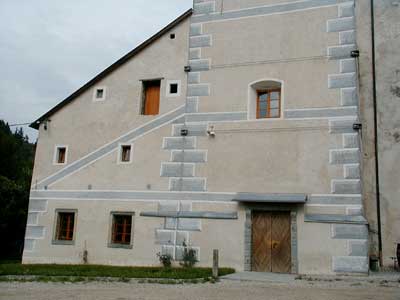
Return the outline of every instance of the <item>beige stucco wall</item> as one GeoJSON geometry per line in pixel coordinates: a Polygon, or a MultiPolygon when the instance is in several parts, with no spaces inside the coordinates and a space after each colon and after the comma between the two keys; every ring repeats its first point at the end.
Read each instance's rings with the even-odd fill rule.
{"type": "MultiPolygon", "coordinates": [[[[35,251],[31,252],[24,251],[23,263],[54,263],[79,264],[83,262],[83,251],[88,250],[88,263],[93,264],[125,265],[138,266],[156,266],[160,265],[156,254],[161,251],[161,246],[156,243],[155,230],[163,227],[164,218],[157,218],[141,217],[140,212],[157,210],[158,201],[136,201],[127,199],[126,201],[108,200],[73,200],[49,199],[47,210],[40,216],[39,225],[46,227],[44,238],[36,241],[35,251]],[[112,248],[108,247],[110,236],[111,220],[110,216],[111,212],[134,212],[133,223],[133,245],[132,249],[112,248]],[[77,209],[76,225],[73,245],[57,245],[52,242],[54,235],[56,209],[77,209]]],[[[201,219],[201,231],[190,231],[189,244],[200,249],[200,260],[197,265],[204,267],[212,267],[212,249],[219,249],[219,266],[232,267],[239,271],[244,269],[244,247],[245,207],[236,203],[208,202],[193,202],[192,206],[194,211],[214,211],[219,212],[238,211],[238,220],[217,220],[201,219]]],[[[304,222],[304,212],[301,206],[297,206],[297,230],[298,248],[297,253],[299,273],[323,273],[327,274],[332,273],[331,267],[331,256],[344,254],[345,240],[330,240],[330,224],[322,224],[318,226],[304,222]]]]}
{"type": "Polygon", "coordinates": [[[188,40],[189,20],[187,19],[170,31],[176,35],[175,39],[170,39],[169,32],[141,52],[72,101],[52,116],[47,131],[40,127],[32,183],[40,180],[64,167],[53,165],[53,160],[55,145],[68,145],[68,164],[89,153],[101,146],[117,138],[123,134],[157,117],[140,115],[142,95],[142,79],[165,78],[161,81],[160,100],[160,114],[166,113],[184,104],[186,93],[186,75],[183,70],[188,58],[188,40]],[[168,80],[181,80],[181,93],[179,97],[166,97],[166,84],[168,80]],[[93,101],[93,93],[96,87],[106,87],[106,101],[93,101]]]}

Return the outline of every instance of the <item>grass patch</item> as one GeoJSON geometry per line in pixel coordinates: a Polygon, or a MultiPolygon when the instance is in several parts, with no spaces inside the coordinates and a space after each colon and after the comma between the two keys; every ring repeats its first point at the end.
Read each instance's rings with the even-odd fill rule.
{"type": "MultiPolygon", "coordinates": [[[[54,265],[49,264],[43,265],[36,264],[34,265],[30,265],[15,263],[2,263],[0,266],[0,276],[12,275],[25,276],[29,275],[49,277],[55,276],[76,277],[110,277],[123,278],[127,280],[131,278],[153,278],[176,279],[191,279],[208,278],[212,276],[212,268],[174,268],[152,267],[125,267],[94,265],[54,265]]],[[[220,268],[219,271],[220,276],[230,274],[236,272],[231,268],[220,268]]]]}

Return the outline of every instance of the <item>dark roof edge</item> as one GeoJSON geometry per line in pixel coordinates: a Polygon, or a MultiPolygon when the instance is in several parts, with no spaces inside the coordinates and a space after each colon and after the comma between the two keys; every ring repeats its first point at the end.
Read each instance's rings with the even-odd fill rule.
{"type": "Polygon", "coordinates": [[[31,128],[38,129],[41,122],[62,108],[69,103],[73,99],[81,94],[89,88],[94,84],[105,77],[111,73],[130,59],[136,55],[161,37],[167,32],[188,18],[193,13],[191,8],[162,29],[151,37],[135,48],[111,65],[97,75],[69,96],[39,118],[33,122],[29,125],[31,128]]]}

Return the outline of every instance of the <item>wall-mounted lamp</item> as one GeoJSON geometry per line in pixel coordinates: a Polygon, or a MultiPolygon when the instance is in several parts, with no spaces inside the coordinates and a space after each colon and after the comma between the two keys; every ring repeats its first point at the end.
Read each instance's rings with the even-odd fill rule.
{"type": "Polygon", "coordinates": [[[52,121],[49,119],[45,119],[47,120],[44,120],[43,124],[44,130],[47,130],[48,128],[48,123],[52,121]]]}
{"type": "Polygon", "coordinates": [[[212,124],[209,129],[207,131],[208,136],[213,137],[215,137],[216,133],[215,135],[214,127],[212,124]]]}

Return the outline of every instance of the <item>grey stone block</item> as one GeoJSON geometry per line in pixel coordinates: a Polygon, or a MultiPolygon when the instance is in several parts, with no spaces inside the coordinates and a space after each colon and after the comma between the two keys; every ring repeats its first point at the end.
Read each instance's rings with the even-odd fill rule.
{"type": "Polygon", "coordinates": [[[170,211],[176,212],[178,209],[178,202],[176,201],[160,201],[158,204],[158,210],[161,212],[172,212],[170,211]]]}
{"type": "Polygon", "coordinates": [[[175,218],[165,218],[164,229],[173,230],[175,230],[177,225],[177,219],[175,218]]]}
{"type": "Polygon", "coordinates": [[[163,149],[192,149],[196,148],[196,137],[165,137],[163,143],[163,149]]]}
{"type": "Polygon", "coordinates": [[[355,87],[351,87],[349,88],[342,88],[341,91],[341,105],[344,106],[358,106],[358,103],[357,90],[355,87]]]}
{"type": "Polygon", "coordinates": [[[199,24],[191,24],[190,27],[190,36],[197,36],[202,34],[202,24],[198,23],[199,24]]]}
{"type": "Polygon", "coordinates": [[[345,31],[339,32],[339,44],[342,45],[354,44],[356,43],[356,39],[355,30],[348,30],[350,31],[345,31]]]}
{"type": "Polygon", "coordinates": [[[34,250],[35,240],[33,239],[25,239],[24,244],[24,251],[32,251],[34,250]]]}
{"type": "Polygon", "coordinates": [[[332,224],[331,227],[332,234],[332,238],[337,239],[358,239],[367,240],[368,238],[368,230],[366,225],[362,225],[342,224],[332,224]]]}
{"type": "Polygon", "coordinates": [[[207,134],[207,130],[208,124],[206,123],[198,124],[200,123],[192,124],[188,123],[186,124],[177,124],[173,125],[173,136],[180,136],[181,134],[181,130],[183,129],[187,129],[188,131],[188,136],[206,136],[207,134]]]}
{"type": "Polygon", "coordinates": [[[346,164],[348,165],[344,165],[344,178],[347,179],[359,179],[360,177],[360,165],[358,164],[346,164]]]}
{"type": "Polygon", "coordinates": [[[330,60],[331,59],[336,59],[349,58],[351,54],[351,51],[356,50],[356,45],[354,44],[350,44],[346,45],[332,46],[327,48],[327,54],[330,60]]]}
{"type": "Polygon", "coordinates": [[[369,268],[368,262],[368,258],[363,256],[334,256],[332,262],[332,267],[334,272],[341,273],[367,273],[369,268]]]}
{"type": "Polygon", "coordinates": [[[189,49],[189,60],[196,60],[201,58],[201,49],[199,48],[191,48],[193,49],[189,49]]]}
{"type": "Polygon", "coordinates": [[[36,226],[28,225],[26,228],[26,232],[25,237],[29,239],[30,238],[36,239],[40,238],[44,238],[45,230],[44,226],[36,226]]]}
{"type": "Polygon", "coordinates": [[[366,240],[359,240],[355,241],[353,240],[348,242],[349,252],[349,256],[360,256],[367,257],[368,255],[368,241],[366,240]]]}
{"type": "Polygon", "coordinates": [[[355,3],[352,2],[348,3],[340,4],[338,10],[338,14],[340,18],[347,17],[353,17],[354,15],[354,4],[355,3]]]}
{"type": "Polygon", "coordinates": [[[177,231],[176,236],[176,245],[182,246],[185,242],[185,245],[188,245],[189,241],[189,232],[183,231],[177,231]]]}
{"type": "Polygon", "coordinates": [[[193,7],[193,11],[194,15],[208,14],[214,12],[215,10],[215,2],[213,1],[208,1],[206,2],[194,3],[193,7]]]}
{"type": "Polygon", "coordinates": [[[310,204],[338,204],[336,205],[345,204],[355,205],[362,204],[361,197],[361,195],[338,195],[327,194],[323,195],[310,195],[308,198],[307,203],[310,204]]]}
{"type": "Polygon", "coordinates": [[[192,219],[180,218],[178,220],[178,230],[189,231],[201,231],[201,221],[196,219],[192,219]]]}
{"type": "Polygon", "coordinates": [[[180,202],[180,204],[179,211],[182,212],[188,212],[192,211],[192,202],[188,201],[184,201],[180,202]]]}
{"type": "Polygon", "coordinates": [[[187,122],[203,122],[222,121],[229,121],[242,120],[246,120],[247,118],[247,112],[231,112],[227,113],[200,113],[186,114],[185,118],[187,122]]]}
{"type": "Polygon", "coordinates": [[[161,248],[161,254],[164,255],[168,255],[174,259],[174,246],[163,245],[161,248]]]}
{"type": "Polygon", "coordinates": [[[198,36],[194,36],[190,37],[189,42],[189,47],[192,48],[198,48],[207,47],[211,46],[211,35],[200,35],[198,36]]]}
{"type": "Polygon", "coordinates": [[[193,60],[189,60],[189,66],[191,67],[191,71],[195,72],[198,71],[206,71],[210,69],[210,60],[208,59],[191,59],[193,60]]]}
{"type": "Polygon", "coordinates": [[[210,94],[210,85],[208,84],[189,84],[188,87],[188,96],[192,97],[195,96],[199,97],[202,96],[209,96],[210,94]]]}
{"type": "Polygon", "coordinates": [[[352,116],[357,115],[357,107],[333,107],[331,108],[324,108],[302,109],[293,109],[285,110],[284,114],[286,118],[315,118],[322,117],[320,118],[331,117],[352,116]]]}
{"type": "Polygon", "coordinates": [[[350,58],[348,59],[344,59],[340,60],[340,73],[352,73],[356,72],[356,63],[354,58],[350,58]]]}
{"type": "MultiPolygon", "coordinates": [[[[183,260],[183,256],[185,249],[185,247],[179,246],[177,246],[175,250],[176,254],[176,258],[175,259],[179,261],[179,260],[183,260]]],[[[191,247],[187,249],[193,249],[195,252],[196,257],[197,261],[200,261],[200,248],[198,247],[191,247]]]]}
{"type": "Polygon", "coordinates": [[[195,164],[191,163],[186,163],[168,162],[163,162],[161,165],[160,177],[193,177],[195,173],[195,164]]]}
{"type": "Polygon", "coordinates": [[[48,200],[30,199],[29,202],[29,211],[32,212],[44,212],[47,210],[47,206],[48,200]]]}
{"type": "Polygon", "coordinates": [[[200,83],[200,72],[189,72],[188,75],[188,84],[196,84],[200,83]]]}
{"type": "Polygon", "coordinates": [[[343,134],[343,148],[358,148],[359,146],[359,140],[358,133],[345,133],[347,134],[343,134]]]}
{"type": "Polygon", "coordinates": [[[206,162],[207,156],[207,151],[205,150],[189,150],[183,151],[177,150],[173,150],[171,154],[171,161],[176,162],[186,162],[201,163],[206,162]]]}
{"type": "Polygon", "coordinates": [[[303,217],[305,222],[326,223],[330,223],[349,224],[367,224],[367,223],[366,219],[362,216],[358,216],[339,214],[307,214],[303,217]]]}
{"type": "Polygon", "coordinates": [[[40,212],[29,212],[28,215],[27,221],[27,225],[38,225],[39,213],[40,212]]]}
{"type": "Polygon", "coordinates": [[[205,191],[206,189],[206,179],[197,177],[198,178],[170,178],[170,191],[205,191]]]}
{"type": "MultiPolygon", "coordinates": [[[[189,113],[194,113],[198,112],[198,108],[199,98],[197,97],[188,97],[186,101],[186,112],[189,113]]],[[[184,122],[184,119],[181,121],[184,122]]]]}
{"type": "Polygon", "coordinates": [[[357,123],[357,118],[345,118],[347,119],[330,120],[329,123],[330,132],[331,134],[348,133],[354,133],[353,125],[356,121],[357,123]]]}
{"type": "Polygon", "coordinates": [[[361,187],[360,180],[358,179],[345,179],[341,180],[339,179],[335,179],[331,181],[332,189],[332,193],[335,194],[360,194],[361,192],[361,187]]]}
{"type": "Polygon", "coordinates": [[[331,149],[329,152],[329,160],[330,164],[350,164],[359,163],[359,151],[358,147],[353,149],[331,149]]]}
{"type": "Polygon", "coordinates": [[[354,17],[342,17],[344,18],[331,19],[327,21],[327,32],[337,32],[350,30],[355,29],[355,22],[354,17]]]}
{"type": "Polygon", "coordinates": [[[363,210],[361,205],[359,206],[355,206],[347,207],[346,210],[346,214],[350,216],[362,216],[363,214],[363,210]]]}
{"type": "Polygon", "coordinates": [[[357,73],[344,73],[340,74],[329,74],[328,77],[328,86],[330,89],[337,88],[342,88],[353,87],[355,86],[357,81],[356,74],[357,73]]]}
{"type": "Polygon", "coordinates": [[[155,233],[155,240],[157,244],[166,245],[174,245],[175,243],[175,231],[173,230],[171,230],[157,229],[155,233]]]}

